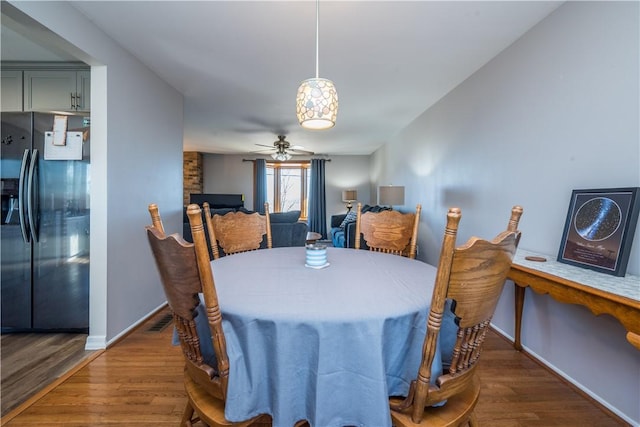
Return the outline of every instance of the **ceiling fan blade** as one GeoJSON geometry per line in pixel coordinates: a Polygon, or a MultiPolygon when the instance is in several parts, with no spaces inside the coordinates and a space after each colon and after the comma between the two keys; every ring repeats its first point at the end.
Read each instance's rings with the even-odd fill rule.
{"type": "Polygon", "coordinates": [[[286,150],[292,153],[290,154],[299,154],[314,155],[315,153],[311,151],[301,149],[293,148],[286,150]]]}
{"type": "Polygon", "coordinates": [[[277,148],[272,145],[270,145],[258,144],[256,143],[255,145],[259,146],[266,147],[273,149],[277,148]]]}

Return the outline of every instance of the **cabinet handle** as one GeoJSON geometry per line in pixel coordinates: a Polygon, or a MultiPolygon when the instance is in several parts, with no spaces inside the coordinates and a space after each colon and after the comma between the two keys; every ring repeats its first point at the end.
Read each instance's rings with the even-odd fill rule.
{"type": "Polygon", "coordinates": [[[76,98],[74,93],[70,93],[71,101],[71,108],[72,110],[76,109],[75,101],[75,97],[76,98]]]}
{"type": "Polygon", "coordinates": [[[81,110],[81,94],[77,93],[75,94],[76,98],[76,102],[75,109],[77,110],[81,110]]]}

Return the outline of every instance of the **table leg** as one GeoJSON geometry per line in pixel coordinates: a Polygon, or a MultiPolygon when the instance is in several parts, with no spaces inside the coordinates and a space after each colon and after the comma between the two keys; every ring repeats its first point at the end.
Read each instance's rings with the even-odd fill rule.
{"type": "Polygon", "coordinates": [[[522,349],[521,340],[521,333],[522,315],[524,303],[525,291],[525,287],[520,286],[514,282],[515,290],[515,333],[514,348],[519,351],[523,350],[522,349]]]}

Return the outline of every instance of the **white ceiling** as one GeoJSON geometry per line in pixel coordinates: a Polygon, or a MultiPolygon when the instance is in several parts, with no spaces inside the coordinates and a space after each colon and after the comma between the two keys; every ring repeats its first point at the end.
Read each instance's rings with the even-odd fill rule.
{"type": "Polygon", "coordinates": [[[254,144],[272,144],[278,134],[285,134],[289,143],[322,154],[370,154],[436,102],[559,6],[563,2],[525,1],[320,1],[319,76],[335,81],[339,97],[339,111],[336,127],[326,131],[307,131],[298,125],[295,115],[295,95],[300,82],[315,75],[315,2],[311,0],[285,1],[73,1],[72,5],[184,95],[185,105],[184,150],[221,153],[245,153],[261,149],[254,144]]]}

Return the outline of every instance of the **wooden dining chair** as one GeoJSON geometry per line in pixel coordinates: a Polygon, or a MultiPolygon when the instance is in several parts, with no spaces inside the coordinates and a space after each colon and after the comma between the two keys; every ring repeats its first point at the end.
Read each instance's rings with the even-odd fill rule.
{"type": "Polygon", "coordinates": [[[417,204],[415,213],[403,213],[391,210],[386,210],[378,212],[368,212],[362,213],[362,205],[358,202],[356,217],[356,228],[355,249],[361,249],[361,237],[370,250],[404,256],[415,260],[417,249],[417,238],[421,208],[421,204],[417,204]]]}
{"type": "Polygon", "coordinates": [[[187,211],[194,243],[187,243],[177,233],[167,236],[156,227],[146,226],[148,239],[157,265],[168,304],[173,314],[173,320],[185,361],[184,382],[188,400],[180,426],[190,426],[199,420],[210,426],[230,426],[241,427],[248,426],[255,422],[269,422],[270,416],[263,415],[241,422],[231,422],[225,419],[224,413],[229,371],[229,363],[224,332],[222,326],[222,318],[211,268],[202,220],[201,210],[198,205],[189,205],[187,211]],[[199,292],[204,294],[205,310],[210,331],[210,336],[198,336],[196,324],[197,309],[200,303],[199,292]],[[201,343],[209,339],[215,356],[215,362],[208,362],[204,360],[201,343]]]}
{"type": "Polygon", "coordinates": [[[262,215],[256,212],[250,213],[246,213],[241,211],[229,212],[223,215],[211,214],[210,205],[204,201],[203,206],[208,233],[213,259],[218,259],[222,254],[228,255],[260,249],[266,234],[266,247],[272,249],[272,241],[271,228],[268,203],[264,204],[266,214],[262,215]]]}
{"type": "Polygon", "coordinates": [[[153,227],[154,227],[163,234],[165,234],[164,226],[163,225],[157,204],[153,203],[152,203],[148,205],[148,210],[150,214],[152,222],[153,227]]]}
{"type": "Polygon", "coordinates": [[[485,335],[488,329],[520,239],[520,233],[517,228],[523,209],[519,206],[513,206],[507,229],[490,241],[472,237],[463,245],[456,248],[456,236],[461,213],[457,208],[449,209],[427,324],[427,331],[422,349],[423,353],[417,377],[411,384],[408,396],[404,399],[391,397],[390,402],[392,422],[395,427],[458,426],[468,423],[471,427],[478,426],[474,411],[480,392],[480,382],[476,371],[485,335]],[[455,343],[452,335],[450,348],[446,348],[445,338],[440,343],[444,372],[431,384],[431,369],[437,349],[443,323],[450,329],[455,330],[455,343]],[[445,401],[444,405],[433,406],[445,401]]]}

